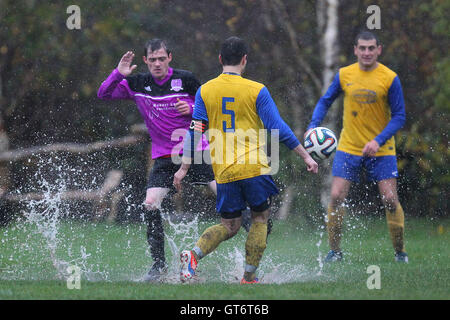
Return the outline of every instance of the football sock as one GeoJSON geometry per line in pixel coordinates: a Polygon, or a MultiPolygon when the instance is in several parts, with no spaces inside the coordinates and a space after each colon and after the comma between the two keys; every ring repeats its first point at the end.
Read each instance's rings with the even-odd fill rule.
{"type": "Polygon", "coordinates": [[[197,242],[195,246],[201,250],[194,250],[197,256],[197,260],[202,258],[217,248],[218,245],[229,238],[228,229],[221,224],[217,224],[206,229],[201,236],[197,242]]]}
{"type": "Polygon", "coordinates": [[[261,259],[263,254],[266,247],[267,229],[267,223],[259,222],[252,222],[247,238],[245,246],[246,252],[246,265],[245,269],[244,278],[248,281],[252,281],[254,277],[254,273],[259,265],[261,259]]]}
{"type": "Polygon", "coordinates": [[[147,228],[147,240],[149,245],[152,258],[154,262],[161,265],[165,263],[164,242],[164,231],[162,221],[161,214],[159,210],[153,210],[146,212],[147,228]]]}
{"type": "Polygon", "coordinates": [[[327,224],[327,228],[329,239],[329,243],[330,249],[336,252],[340,252],[340,245],[342,234],[342,226],[343,220],[346,210],[346,208],[342,206],[338,206],[338,208],[334,208],[331,206],[328,207],[327,224]]]}
{"type": "Polygon", "coordinates": [[[405,252],[404,241],[404,212],[402,207],[400,203],[396,207],[395,211],[391,211],[385,208],[386,214],[387,222],[391,238],[395,252],[405,252]]]}

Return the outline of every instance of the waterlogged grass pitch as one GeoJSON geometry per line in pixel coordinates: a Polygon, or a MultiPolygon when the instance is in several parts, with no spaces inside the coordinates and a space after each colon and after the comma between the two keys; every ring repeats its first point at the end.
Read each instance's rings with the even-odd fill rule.
{"type": "Polygon", "coordinates": [[[243,272],[246,234],[244,229],[234,238],[224,243],[213,253],[200,261],[198,269],[199,280],[196,284],[183,285],[178,282],[178,256],[182,249],[191,248],[202,231],[214,222],[203,222],[195,220],[181,223],[166,222],[167,238],[166,243],[169,271],[162,284],[149,284],[141,281],[152,262],[145,237],[146,229],[145,224],[129,224],[123,225],[74,221],[66,219],[51,221],[22,219],[0,229],[0,299],[234,299],[450,299],[450,258],[448,220],[406,219],[406,246],[410,259],[410,264],[395,263],[391,245],[384,217],[364,218],[349,216],[345,223],[345,234],[343,238],[344,262],[329,265],[321,263],[328,250],[326,229],[306,224],[294,217],[287,221],[276,221],[258,272],[262,285],[254,286],[242,286],[238,284],[243,272]],[[378,266],[380,271],[380,289],[368,289],[368,266],[378,266]],[[74,286],[74,282],[67,270],[75,266],[80,272],[79,290],[74,286]]]}

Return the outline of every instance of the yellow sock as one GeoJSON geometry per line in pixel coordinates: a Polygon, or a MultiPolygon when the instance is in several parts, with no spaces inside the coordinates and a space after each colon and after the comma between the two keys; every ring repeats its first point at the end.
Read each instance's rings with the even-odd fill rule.
{"type": "Polygon", "coordinates": [[[405,252],[404,241],[404,212],[402,207],[399,202],[394,212],[387,209],[385,209],[386,213],[387,222],[391,238],[395,252],[405,252]]]}
{"type": "Polygon", "coordinates": [[[206,229],[201,236],[197,242],[196,247],[200,248],[202,254],[201,258],[205,256],[217,248],[218,245],[229,238],[228,230],[221,224],[217,224],[206,229]]]}
{"type": "Polygon", "coordinates": [[[343,220],[346,210],[346,208],[340,205],[337,209],[330,206],[328,208],[328,212],[327,219],[328,217],[327,225],[327,229],[329,237],[329,243],[330,249],[337,252],[340,251],[340,245],[342,234],[342,226],[343,220]]]}
{"type": "Polygon", "coordinates": [[[267,223],[257,222],[252,222],[247,238],[245,247],[246,251],[246,271],[250,272],[254,270],[247,269],[252,265],[256,271],[257,266],[258,267],[263,254],[266,247],[267,229],[267,223]]]}

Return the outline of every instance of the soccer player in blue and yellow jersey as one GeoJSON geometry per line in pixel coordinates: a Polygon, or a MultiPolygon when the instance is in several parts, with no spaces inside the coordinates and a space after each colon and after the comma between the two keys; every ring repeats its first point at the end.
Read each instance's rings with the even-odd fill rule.
{"type": "Polygon", "coordinates": [[[245,271],[241,283],[258,283],[255,273],[266,247],[267,223],[269,214],[270,198],[279,192],[270,175],[271,169],[264,150],[265,140],[265,130],[273,130],[278,133],[277,138],[301,157],[307,165],[307,171],[318,173],[318,165],[304,149],[292,131],[281,118],[277,108],[266,87],[262,84],[241,77],[247,62],[247,46],[241,38],[231,37],[222,44],[219,60],[223,67],[223,73],[200,87],[197,92],[191,129],[186,138],[182,165],[174,177],[174,184],[177,189],[181,188],[181,181],[187,173],[191,162],[186,151],[195,144],[195,136],[200,137],[205,130],[209,137],[212,166],[217,184],[217,202],[216,207],[221,216],[221,223],[208,228],[203,233],[192,250],[186,250],[181,253],[181,281],[191,279],[195,273],[197,261],[211,252],[222,242],[234,236],[240,228],[242,211],[249,205],[252,215],[252,222],[245,245],[246,257],[245,271]]]}
{"type": "Polygon", "coordinates": [[[397,179],[398,175],[394,135],[405,123],[405,109],[403,95],[399,77],[391,70],[376,60],[383,50],[377,38],[373,33],[364,30],[355,37],[354,53],[358,62],[340,69],[324,96],[322,96],[316,106],[308,130],[320,125],[333,101],[343,92],[344,96],[343,127],[340,136],[339,143],[332,167],[332,181],[330,202],[328,207],[327,226],[330,250],[324,261],[329,262],[343,259],[340,244],[343,218],[345,214],[344,202],[352,182],[358,182],[360,170],[365,169],[369,181],[376,181],[385,207],[387,222],[395,252],[395,260],[401,262],[408,262],[408,257],[405,251],[404,240],[404,213],[397,194],[397,179]]]}

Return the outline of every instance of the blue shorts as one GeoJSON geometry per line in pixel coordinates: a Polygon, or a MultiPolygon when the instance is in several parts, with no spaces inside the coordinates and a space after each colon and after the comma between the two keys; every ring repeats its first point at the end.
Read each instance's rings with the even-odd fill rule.
{"type": "MultiPolygon", "coordinates": [[[[255,177],[222,184],[217,183],[217,193],[216,208],[223,218],[229,219],[239,217],[242,210],[246,209],[248,205],[252,209],[264,207],[270,197],[279,193],[278,189],[270,175],[262,175],[255,177]]],[[[257,211],[264,211],[262,210],[254,210],[257,211]]]]}
{"type": "Polygon", "coordinates": [[[353,155],[342,151],[336,151],[336,153],[333,162],[332,171],[332,175],[339,177],[355,182],[359,182],[360,174],[363,168],[366,170],[368,182],[376,181],[376,182],[387,179],[398,177],[397,160],[395,155],[391,156],[366,157],[353,155]]]}

